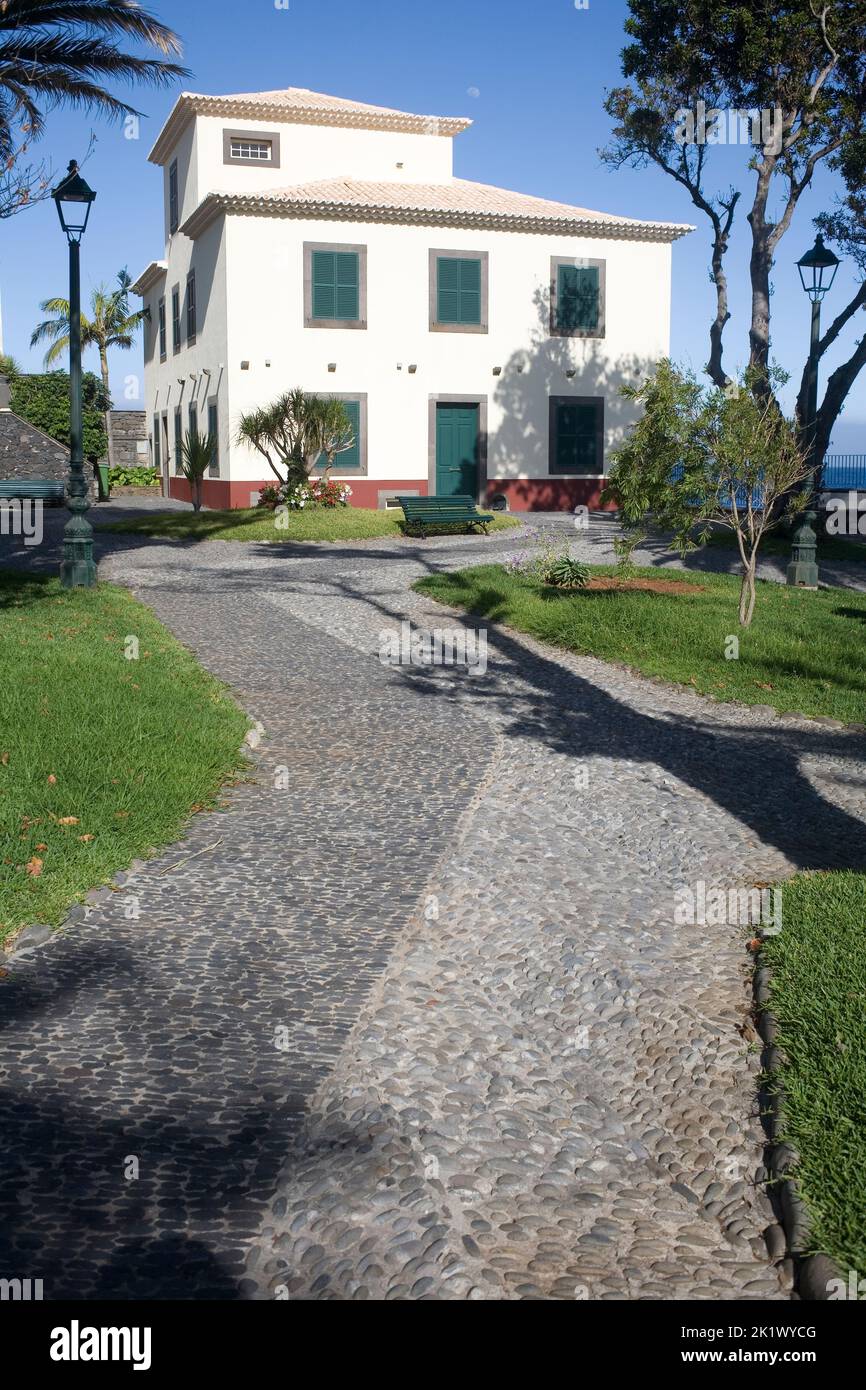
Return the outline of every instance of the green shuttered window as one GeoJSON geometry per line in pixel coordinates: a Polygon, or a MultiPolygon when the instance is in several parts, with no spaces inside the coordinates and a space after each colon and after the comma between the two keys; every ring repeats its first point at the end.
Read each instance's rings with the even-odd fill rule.
{"type": "Polygon", "coordinates": [[[465,259],[453,257],[437,257],[437,319],[439,323],[462,325],[480,325],[482,309],[482,268],[480,259],[465,259]]]}
{"type": "Polygon", "coordinates": [[[590,332],[598,328],[600,317],[600,276],[598,266],[581,267],[560,264],[558,268],[557,293],[557,327],[565,332],[585,331],[590,332]]]}
{"type": "Polygon", "coordinates": [[[314,251],[312,257],[312,318],[317,319],[345,321],[357,321],[360,317],[360,260],[358,252],[314,251]]]}
{"type": "Polygon", "coordinates": [[[599,454],[599,406],[595,403],[560,403],[556,406],[555,427],[555,441],[551,463],[553,472],[567,474],[597,474],[602,472],[602,460],[599,454]]]}
{"type": "MultiPolygon", "coordinates": [[[[362,458],[361,423],[361,404],[359,400],[342,400],[342,404],[351,422],[354,438],[351,448],[340,453],[335,456],[332,468],[332,473],[337,476],[345,472],[350,472],[361,467],[362,458]]],[[[321,454],[315,467],[324,469],[328,463],[327,455],[321,454]]]]}

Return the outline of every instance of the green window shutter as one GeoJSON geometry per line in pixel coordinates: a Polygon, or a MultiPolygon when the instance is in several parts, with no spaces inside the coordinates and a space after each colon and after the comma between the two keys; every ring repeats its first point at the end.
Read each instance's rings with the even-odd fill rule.
{"type": "Polygon", "coordinates": [[[219,461],[219,443],[218,408],[216,402],[208,402],[208,434],[214,437],[217,441],[217,446],[211,463],[209,467],[209,475],[213,477],[218,477],[220,472],[219,461]]]}
{"type": "Polygon", "coordinates": [[[312,258],[312,317],[317,318],[332,319],[336,317],[336,257],[334,253],[314,251],[312,258]]]}
{"type": "Polygon", "coordinates": [[[312,318],[356,321],[360,316],[360,258],[357,252],[338,252],[314,251],[312,255],[312,318]]]}
{"type": "Polygon", "coordinates": [[[470,325],[481,324],[481,261],[476,259],[460,260],[460,323],[470,325]]]}
{"type": "Polygon", "coordinates": [[[559,404],[557,411],[556,448],[554,470],[559,473],[601,473],[601,461],[597,455],[597,409],[594,405],[579,403],[559,404]]]}
{"type": "Polygon", "coordinates": [[[161,467],[160,450],[160,423],[158,415],[153,415],[153,422],[152,444],[153,450],[153,465],[158,471],[161,467]]]}
{"type": "Polygon", "coordinates": [[[174,451],[175,473],[180,474],[182,470],[181,467],[182,457],[181,448],[183,433],[182,415],[180,409],[176,407],[174,415],[174,451]]]}
{"type": "Polygon", "coordinates": [[[359,305],[359,257],[357,253],[336,253],[336,319],[341,320],[358,320],[360,316],[359,305]]]}
{"type": "Polygon", "coordinates": [[[466,259],[451,257],[437,257],[437,322],[445,324],[472,325],[481,324],[481,262],[477,259],[466,259]]]}
{"type": "MultiPolygon", "coordinates": [[[[337,475],[359,468],[361,464],[361,406],[360,401],[344,400],[342,404],[350,420],[354,436],[354,442],[352,447],[336,455],[334,460],[332,472],[337,475]]],[[[316,467],[324,469],[328,463],[327,457],[323,452],[317,460],[316,467]]]]}
{"type": "Polygon", "coordinates": [[[566,331],[592,331],[598,328],[600,304],[600,281],[598,266],[582,267],[561,264],[558,268],[557,299],[557,327],[566,331]]]}

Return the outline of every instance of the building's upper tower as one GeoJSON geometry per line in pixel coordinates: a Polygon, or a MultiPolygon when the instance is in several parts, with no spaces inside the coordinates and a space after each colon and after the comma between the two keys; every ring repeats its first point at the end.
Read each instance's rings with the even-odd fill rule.
{"type": "Polygon", "coordinates": [[[182,93],[150,152],[149,160],[165,169],[166,242],[210,193],[259,193],[333,177],[385,182],[443,184],[453,178],[453,137],[471,125],[470,119],[417,115],[294,88],[268,92],[217,96],[182,93]]]}

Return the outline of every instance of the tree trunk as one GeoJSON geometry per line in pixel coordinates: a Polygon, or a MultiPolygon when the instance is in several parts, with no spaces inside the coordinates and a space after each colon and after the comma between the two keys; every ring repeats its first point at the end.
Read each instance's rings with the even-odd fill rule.
{"type": "Polygon", "coordinates": [[[739,622],[742,627],[747,627],[751,624],[756,600],[756,590],[755,577],[757,556],[754,553],[744,565],[739,602],[739,622]]]}
{"type": "Polygon", "coordinates": [[[198,476],[193,478],[191,481],[192,500],[194,512],[200,512],[202,504],[202,477],[198,476]]]}
{"type": "MultiPolygon", "coordinates": [[[[109,373],[106,349],[100,346],[99,352],[102,383],[106,394],[106,398],[110,403],[109,386],[109,373]]],[[[105,422],[107,441],[107,454],[109,467],[113,466],[114,461],[113,456],[111,421],[111,412],[110,407],[105,410],[105,422]]]]}

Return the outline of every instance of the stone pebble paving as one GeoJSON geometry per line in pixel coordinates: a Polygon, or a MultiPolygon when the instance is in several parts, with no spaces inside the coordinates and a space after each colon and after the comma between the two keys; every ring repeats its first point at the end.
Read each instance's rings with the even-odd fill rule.
{"type": "Polygon", "coordinates": [[[233,545],[127,547],[106,562],[103,577],[129,583],[268,728],[256,783],[232,793],[224,816],[197,817],[182,857],[223,837],[223,845],[165,877],[159,859],[133,876],[145,924],[121,924],[112,901],[15,969],[12,1037],[37,1118],[13,1114],[18,1167],[2,1166],[0,1196],[19,1200],[17,1256],[35,1248],[57,1258],[53,1296],[86,1296],[109,1287],[125,1296],[327,1299],[778,1299],[791,1288],[760,1177],[762,1134],[754,1103],[759,1056],[748,1025],[749,993],[743,929],[675,926],[674,889],[700,880],[728,886],[775,879],[794,869],[864,862],[863,740],[853,734],[707,702],[591,660],[544,649],[517,634],[491,632],[488,674],[388,669],[377,659],[382,630],[474,624],[408,591],[418,573],[502,557],[514,538],[309,548],[302,556],[233,545]],[[149,1154],[148,1186],[121,1184],[109,1153],[149,1154]],[[272,1047],[274,1026],[291,1024],[289,1051],[272,1047]],[[272,787],[275,768],[290,768],[288,792],[272,787]]]}
{"type": "MultiPolygon", "coordinates": [[[[764,1142],[755,1106],[759,1059],[748,1023],[750,996],[742,928],[678,928],[672,921],[674,888],[698,881],[727,886],[777,879],[800,865],[864,861],[863,776],[851,775],[851,758],[863,758],[863,740],[703,702],[588,659],[553,654],[525,638],[491,632],[490,669],[484,678],[439,671],[400,677],[455,710],[469,706],[488,727],[497,752],[452,853],[322,1089],[249,1273],[258,1294],[310,1298],[646,1298],[767,1299],[787,1297],[791,1272],[770,1262],[780,1254],[772,1209],[756,1181],[764,1142]],[[789,813],[794,794],[807,813],[796,827],[789,813]]],[[[408,617],[422,630],[468,621],[406,590],[418,568],[395,560],[386,566],[360,568],[272,596],[273,602],[375,659],[383,632],[408,617]]]]}

